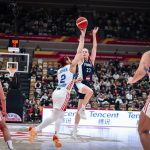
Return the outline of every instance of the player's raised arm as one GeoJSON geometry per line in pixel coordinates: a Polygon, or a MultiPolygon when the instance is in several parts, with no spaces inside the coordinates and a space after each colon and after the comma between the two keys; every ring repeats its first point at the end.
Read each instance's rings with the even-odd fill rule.
{"type": "Polygon", "coordinates": [[[86,28],[81,30],[80,29],[81,33],[79,40],[79,44],[77,49],[77,53],[81,53],[81,52],[84,47],[84,41],[86,30],[86,28]]]}
{"type": "Polygon", "coordinates": [[[96,56],[97,46],[97,42],[96,35],[98,31],[99,28],[97,27],[95,27],[92,32],[93,38],[93,46],[91,54],[90,59],[91,60],[93,65],[94,65],[96,56]]]}
{"type": "Polygon", "coordinates": [[[129,78],[127,83],[130,84],[132,84],[138,81],[143,78],[146,74],[147,70],[150,66],[150,51],[146,52],[143,54],[141,59],[140,62],[139,66],[134,75],[134,76],[129,78]]]}
{"type": "Polygon", "coordinates": [[[80,30],[81,32],[80,39],[79,40],[79,44],[77,50],[77,52],[73,60],[72,59],[72,63],[71,66],[75,66],[81,61],[83,56],[82,55],[82,50],[84,47],[84,39],[86,31],[86,29],[80,30]]]}

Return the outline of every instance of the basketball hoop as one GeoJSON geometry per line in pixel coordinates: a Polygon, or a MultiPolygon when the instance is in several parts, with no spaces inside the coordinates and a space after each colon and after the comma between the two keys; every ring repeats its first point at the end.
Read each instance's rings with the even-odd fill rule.
{"type": "Polygon", "coordinates": [[[13,77],[17,69],[18,68],[7,68],[8,72],[9,70],[10,77],[13,77]]]}

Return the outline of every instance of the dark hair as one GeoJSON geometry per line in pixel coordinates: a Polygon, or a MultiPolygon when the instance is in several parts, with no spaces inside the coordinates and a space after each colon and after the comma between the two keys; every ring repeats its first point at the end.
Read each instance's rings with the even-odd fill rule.
{"type": "Polygon", "coordinates": [[[65,57],[60,57],[57,59],[57,63],[59,63],[63,66],[67,65],[66,60],[67,62],[67,57],[63,56],[65,57]]]}

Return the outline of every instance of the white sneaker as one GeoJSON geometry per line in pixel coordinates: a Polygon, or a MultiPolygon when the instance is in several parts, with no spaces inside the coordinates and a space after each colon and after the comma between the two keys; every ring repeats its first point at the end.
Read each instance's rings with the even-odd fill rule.
{"type": "Polygon", "coordinates": [[[76,139],[77,137],[77,131],[78,133],[77,129],[73,129],[72,133],[71,133],[73,138],[76,139]]]}
{"type": "Polygon", "coordinates": [[[81,119],[87,119],[87,117],[85,113],[85,109],[81,108],[78,112],[78,114],[79,114],[81,119]]]}

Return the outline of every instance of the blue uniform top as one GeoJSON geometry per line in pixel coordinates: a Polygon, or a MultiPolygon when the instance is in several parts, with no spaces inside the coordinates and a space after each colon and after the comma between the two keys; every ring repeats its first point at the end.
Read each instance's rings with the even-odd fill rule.
{"type": "Polygon", "coordinates": [[[94,73],[94,68],[92,63],[91,60],[86,61],[85,59],[79,66],[78,64],[78,73],[79,75],[77,76],[82,77],[83,81],[84,83],[84,81],[88,82],[92,82],[92,80],[93,82],[92,77],[94,73]]]}

